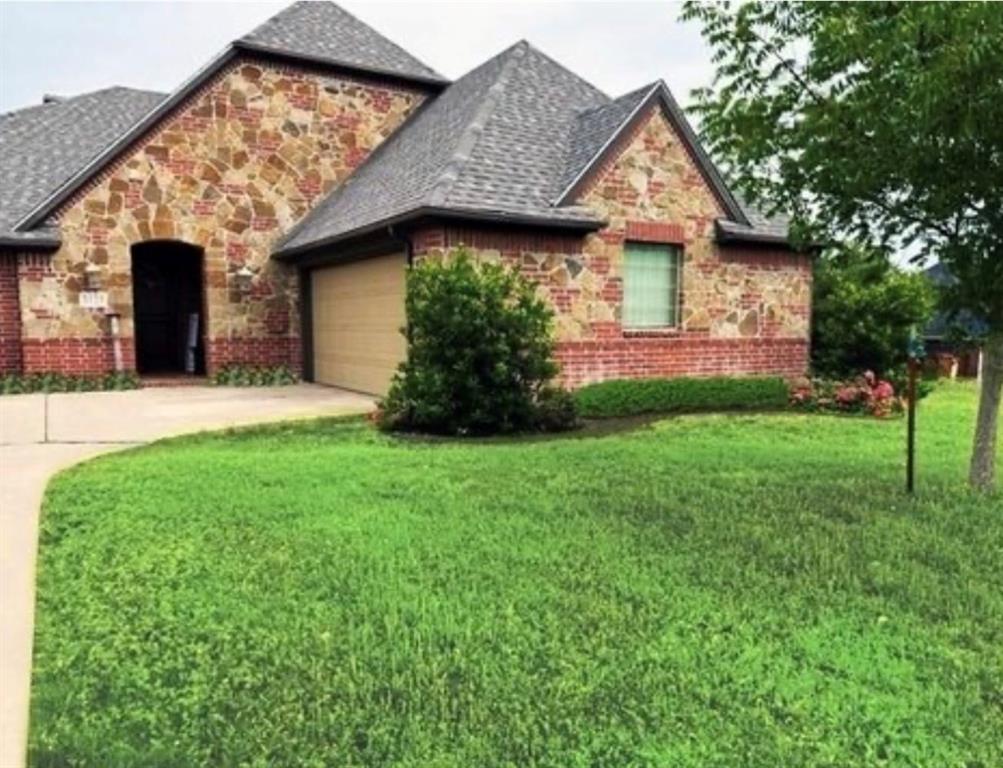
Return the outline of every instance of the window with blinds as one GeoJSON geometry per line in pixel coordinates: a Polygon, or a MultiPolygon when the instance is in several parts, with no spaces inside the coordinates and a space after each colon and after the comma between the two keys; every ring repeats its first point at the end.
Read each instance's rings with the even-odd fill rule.
{"type": "Polygon", "coordinates": [[[663,328],[678,326],[682,253],[681,248],[675,245],[628,242],[625,246],[623,326],[628,329],[663,328]]]}

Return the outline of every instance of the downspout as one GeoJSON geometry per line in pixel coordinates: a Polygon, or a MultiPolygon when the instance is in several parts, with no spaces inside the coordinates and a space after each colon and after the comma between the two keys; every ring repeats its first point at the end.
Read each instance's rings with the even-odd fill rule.
{"type": "Polygon", "coordinates": [[[409,237],[403,234],[398,235],[393,224],[389,224],[387,228],[388,235],[391,239],[400,244],[404,247],[405,251],[407,267],[410,269],[413,265],[414,253],[413,243],[409,237]]]}
{"type": "MultiPolygon", "coordinates": [[[[390,224],[387,228],[388,236],[394,241],[403,245],[405,252],[407,270],[410,271],[413,266],[414,258],[414,248],[411,238],[403,234],[398,234],[395,230],[394,225],[390,224]]],[[[407,354],[409,357],[412,337],[412,331],[410,321],[405,312],[405,322],[404,333],[406,344],[407,354]]],[[[405,297],[405,309],[406,307],[406,295],[405,297]]]]}
{"type": "MultiPolygon", "coordinates": [[[[413,266],[414,258],[414,250],[413,243],[410,237],[404,234],[401,234],[396,231],[394,225],[390,224],[387,228],[388,236],[394,241],[404,246],[407,269],[410,271],[413,266]]],[[[410,323],[407,317],[405,317],[405,338],[409,348],[412,336],[410,323]]]]}

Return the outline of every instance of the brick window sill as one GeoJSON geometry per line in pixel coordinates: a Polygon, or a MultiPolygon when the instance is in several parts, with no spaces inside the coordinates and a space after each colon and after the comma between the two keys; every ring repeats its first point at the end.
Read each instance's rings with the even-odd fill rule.
{"type": "Polygon", "coordinates": [[[682,330],[676,326],[669,328],[630,329],[623,329],[623,334],[624,338],[667,338],[678,337],[682,335],[682,330]]]}

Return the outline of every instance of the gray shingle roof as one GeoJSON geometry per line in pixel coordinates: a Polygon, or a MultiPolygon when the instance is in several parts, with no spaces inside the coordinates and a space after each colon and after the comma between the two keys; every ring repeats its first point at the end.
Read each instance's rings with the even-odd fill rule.
{"type": "Polygon", "coordinates": [[[124,132],[165,98],[164,94],[119,87],[112,87],[59,101],[21,109],[0,115],[0,240],[26,243],[59,241],[53,232],[44,229],[13,233],[12,226],[124,132]]]}
{"type": "MultiPolygon", "coordinates": [[[[653,83],[614,100],[523,41],[481,65],[428,101],[347,180],[286,236],[276,255],[290,255],[412,215],[435,213],[595,229],[603,224],[594,212],[575,203],[570,186],[589,171],[641,107],[658,98],[680,130],[733,219],[717,222],[722,239],[780,242],[787,238],[787,221],[763,216],[751,207],[738,204],[701,148],[664,83],[653,83]]],[[[0,243],[58,243],[58,234],[45,228],[46,216],[114,156],[244,48],[433,83],[436,91],[447,83],[435,72],[332,3],[297,3],[289,7],[232,45],[171,96],[122,88],[112,88],[0,116],[0,243]],[[11,231],[21,220],[27,232],[11,231]]]]}
{"type": "Polygon", "coordinates": [[[569,188],[599,160],[606,149],[647,104],[660,103],[692,149],[704,173],[723,202],[731,220],[721,220],[731,239],[778,242],[786,238],[786,221],[768,218],[736,200],[703,150],[664,83],[653,83],[613,100],[524,41],[513,46],[456,81],[397,131],[347,180],[285,237],[275,255],[288,257],[407,218],[428,214],[595,228],[603,224],[594,211],[575,203],[569,188]]]}
{"type": "Polygon", "coordinates": [[[564,170],[568,137],[580,112],[610,102],[607,96],[522,40],[455,82],[374,152],[349,180],[315,209],[286,239],[278,251],[285,255],[420,210],[447,210],[517,220],[597,226],[601,223],[589,210],[577,206],[553,207],[552,200],[564,170]]]}
{"type": "Polygon", "coordinates": [[[237,41],[238,46],[251,47],[276,53],[314,59],[364,70],[429,81],[447,82],[445,78],[394,43],[332,2],[297,2],[277,14],[237,41]]]}

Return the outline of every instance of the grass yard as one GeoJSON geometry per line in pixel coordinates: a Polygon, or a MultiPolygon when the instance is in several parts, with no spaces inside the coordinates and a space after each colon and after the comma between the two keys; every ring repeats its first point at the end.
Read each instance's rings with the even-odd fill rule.
{"type": "Polygon", "coordinates": [[[494,442],[418,441],[382,436],[360,422],[318,422],[175,440],[90,462],[59,476],[48,491],[43,515],[30,751],[33,766],[404,766],[427,768],[502,766],[728,766],[913,766],[1003,766],[1003,498],[972,497],[963,487],[976,397],[972,386],[945,385],[920,406],[919,495],[909,500],[901,491],[905,422],[782,414],[681,417],[607,436],[494,442]]]}

